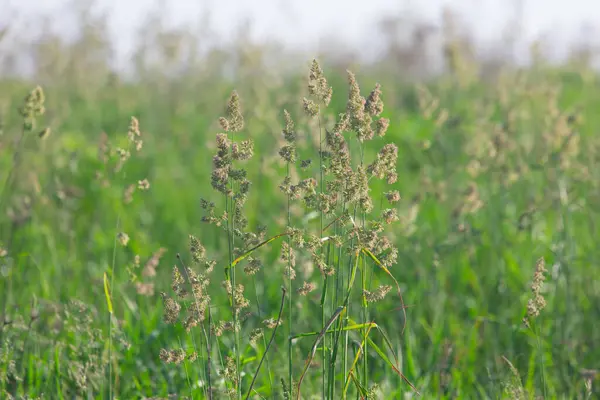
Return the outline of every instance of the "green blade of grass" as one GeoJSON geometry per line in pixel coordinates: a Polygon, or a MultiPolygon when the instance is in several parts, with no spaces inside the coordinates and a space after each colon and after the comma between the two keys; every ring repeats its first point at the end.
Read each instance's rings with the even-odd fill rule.
{"type": "MultiPolygon", "coordinates": [[[[349,386],[351,376],[355,380],[355,384],[357,383],[354,377],[354,370],[364,347],[367,338],[372,328],[377,325],[374,323],[368,323],[368,328],[365,336],[361,342],[360,346],[356,354],[352,364],[349,370],[344,387],[343,394],[343,398],[346,398],[347,390],[349,386]]],[[[359,384],[357,388],[361,387],[359,384]]],[[[366,357],[366,354],[363,356],[366,357]]]]}
{"type": "Polygon", "coordinates": [[[248,250],[238,257],[232,261],[230,265],[228,265],[225,269],[226,278],[229,279],[229,271],[237,265],[237,264],[245,259],[258,249],[274,241],[279,238],[289,235],[289,233],[285,232],[287,233],[282,233],[274,236],[262,242],[248,250]]]}
{"type": "Polygon", "coordinates": [[[385,363],[399,376],[414,390],[417,395],[421,395],[417,389],[408,379],[394,364],[384,352],[375,344],[371,338],[367,338],[367,342],[376,352],[385,363]]]}
{"type": "Polygon", "coordinates": [[[309,356],[306,361],[301,375],[297,385],[297,400],[301,399],[300,398],[300,389],[302,382],[316,352],[318,347],[318,345],[325,335],[330,326],[336,321],[345,310],[346,308],[342,306],[339,306],[319,334],[314,343],[311,349],[309,356]]]}
{"type": "MultiPolygon", "coordinates": [[[[349,325],[342,328],[343,331],[359,330],[360,329],[367,328],[373,324],[374,323],[365,323],[357,324],[353,323],[352,325],[349,325]]],[[[298,334],[291,337],[291,339],[296,339],[306,337],[314,336],[320,334],[320,332],[312,331],[314,332],[310,332],[298,334]]],[[[334,330],[329,330],[328,329],[327,334],[337,332],[334,330]]]]}
{"type": "Polygon", "coordinates": [[[107,304],[108,310],[110,314],[113,314],[113,308],[110,293],[108,280],[106,272],[105,271],[103,279],[104,285],[104,291],[107,304]]]}
{"type": "Polygon", "coordinates": [[[401,292],[399,284],[395,278],[391,273],[386,266],[382,264],[380,260],[367,248],[362,248],[362,252],[364,253],[384,271],[394,282],[396,286],[398,295],[401,303],[401,307],[403,314],[403,327],[401,333],[403,334],[406,327],[407,317],[406,313],[406,309],[401,292]]]}

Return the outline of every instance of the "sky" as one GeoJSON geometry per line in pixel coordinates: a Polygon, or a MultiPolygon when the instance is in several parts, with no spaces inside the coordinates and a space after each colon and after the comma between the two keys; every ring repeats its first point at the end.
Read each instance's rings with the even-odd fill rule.
{"type": "MultiPolygon", "coordinates": [[[[518,10],[524,29],[521,38],[527,42],[543,36],[551,39],[557,49],[565,46],[567,41],[587,35],[582,32],[583,23],[600,29],[600,0],[259,0],[162,0],[166,7],[165,16],[171,24],[192,24],[210,20],[210,26],[222,40],[227,40],[235,32],[234,28],[248,18],[253,24],[252,36],[256,39],[276,39],[289,46],[308,49],[318,44],[321,38],[333,38],[357,49],[373,47],[375,39],[372,34],[374,24],[383,16],[404,15],[410,12],[439,23],[444,5],[459,12],[482,41],[498,37],[502,29],[518,10]]],[[[108,13],[111,32],[116,41],[119,54],[126,55],[132,45],[135,28],[141,24],[148,13],[158,5],[160,0],[95,0],[96,9],[108,13]]],[[[84,3],[89,0],[0,0],[0,26],[8,20],[24,24],[33,21],[31,16],[43,14],[51,15],[57,27],[68,34],[70,25],[65,12],[76,3],[84,3]]]]}

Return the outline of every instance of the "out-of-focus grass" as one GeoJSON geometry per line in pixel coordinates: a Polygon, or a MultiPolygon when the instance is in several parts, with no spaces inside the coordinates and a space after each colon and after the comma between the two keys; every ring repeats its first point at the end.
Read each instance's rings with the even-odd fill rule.
{"type": "MultiPolygon", "coordinates": [[[[371,318],[389,335],[401,362],[400,369],[426,398],[510,397],[517,386],[507,358],[517,370],[524,392],[556,398],[592,398],[599,393],[593,370],[600,368],[597,321],[600,317],[600,289],[597,276],[600,177],[597,109],[600,105],[597,75],[567,66],[554,69],[537,65],[520,71],[508,70],[495,81],[461,83],[457,72],[418,88],[362,71],[363,88],[381,81],[391,126],[384,141],[399,146],[398,181],[394,186],[403,195],[398,210],[402,221],[392,234],[400,253],[392,271],[402,287],[408,318],[404,335],[397,298],[391,297],[371,308],[371,318]],[[537,336],[523,323],[535,262],[544,256],[548,270],[544,293],[547,305],[535,322],[537,336]]],[[[109,74],[87,84],[66,75],[59,80],[43,82],[47,111],[24,141],[24,150],[0,216],[2,227],[0,269],[1,304],[4,317],[0,347],[0,393],[43,398],[71,398],[74,394],[107,395],[107,312],[102,276],[112,266],[115,237],[125,231],[131,239],[126,247],[116,247],[112,299],[115,319],[112,390],[119,399],[188,394],[191,386],[200,397],[199,380],[201,364],[174,367],[161,364],[158,350],[187,339],[184,330],[164,325],[159,291],[169,291],[171,270],[178,253],[186,253],[188,234],[195,234],[216,258],[226,259],[226,244],[201,222],[200,198],[215,200],[209,183],[217,120],[233,86],[241,94],[247,123],[244,133],[256,140],[256,156],[248,171],[253,186],[248,205],[250,224],[271,227],[270,235],[279,233],[285,225],[285,199],[276,187],[286,173],[276,159],[284,107],[299,116],[305,85],[303,74],[277,78],[253,65],[234,82],[191,72],[180,78],[153,76],[131,84],[109,74]],[[102,183],[111,173],[98,157],[102,133],[113,146],[124,146],[131,115],[139,118],[144,145],[108,183],[102,183]],[[153,277],[143,275],[144,265],[160,247],[166,248],[153,277]],[[150,182],[149,191],[136,190],[130,203],[122,201],[128,186],[146,178],[150,182]],[[153,295],[139,294],[130,274],[155,286],[153,295]],[[41,140],[37,133],[49,125],[52,134],[41,140]]],[[[22,122],[18,113],[23,98],[37,82],[0,78],[0,182],[4,182],[14,162],[14,147],[22,122]]],[[[274,274],[278,249],[265,249],[265,267],[245,284],[260,294],[260,304],[252,299],[251,312],[275,317],[280,300],[281,270],[274,274]]],[[[369,356],[369,380],[380,385],[383,398],[398,398],[411,390],[375,356],[369,356]]],[[[276,393],[270,393],[265,367],[257,385],[262,396],[280,399],[278,379],[286,377],[287,348],[281,343],[268,354],[276,393]]],[[[293,330],[300,333],[321,322],[317,295],[293,305],[297,317],[293,330]]],[[[346,91],[344,74],[325,68],[335,95],[330,110],[343,111],[346,91]]],[[[302,392],[320,394],[319,368],[309,371],[302,392]]],[[[313,342],[298,341],[294,348],[299,371],[313,342]]],[[[217,286],[219,277],[209,289],[226,304],[217,286]]],[[[307,140],[300,152],[316,148],[318,142],[307,140]]],[[[378,149],[367,145],[367,157],[378,149]]],[[[373,192],[386,190],[374,182],[373,192]]]]}

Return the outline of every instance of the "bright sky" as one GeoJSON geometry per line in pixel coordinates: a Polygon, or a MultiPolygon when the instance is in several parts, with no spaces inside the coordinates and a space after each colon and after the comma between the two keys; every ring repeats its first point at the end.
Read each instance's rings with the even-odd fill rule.
{"type": "MultiPolygon", "coordinates": [[[[499,36],[503,25],[514,15],[516,6],[521,5],[526,39],[530,40],[549,32],[558,47],[575,37],[582,37],[581,28],[584,22],[600,29],[600,0],[194,0],[163,0],[168,10],[167,17],[171,22],[196,24],[209,14],[211,26],[224,39],[231,35],[235,26],[248,17],[254,24],[253,36],[257,38],[277,38],[290,45],[313,46],[322,37],[334,37],[352,45],[371,47],[375,45],[369,31],[378,18],[385,15],[401,15],[408,10],[429,18],[435,23],[440,20],[442,8],[447,5],[463,14],[480,38],[485,39],[499,36]]],[[[111,29],[114,37],[119,36],[119,52],[124,55],[131,44],[131,34],[147,14],[161,0],[96,0],[97,9],[109,12],[111,29]]],[[[61,17],[69,6],[76,3],[84,3],[89,0],[0,0],[0,25],[16,16],[19,23],[27,23],[31,14],[52,13],[59,28],[68,31],[68,21],[62,22],[61,17]],[[14,12],[7,18],[6,9],[14,12]]]]}

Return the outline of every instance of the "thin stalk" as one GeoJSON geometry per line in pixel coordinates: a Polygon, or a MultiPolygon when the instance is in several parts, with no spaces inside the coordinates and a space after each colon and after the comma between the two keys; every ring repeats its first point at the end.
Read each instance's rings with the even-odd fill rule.
{"type": "MultiPolygon", "coordinates": [[[[361,295],[362,299],[363,323],[367,323],[368,317],[368,304],[365,297],[365,293],[367,289],[367,273],[366,271],[367,267],[366,263],[362,262],[362,286],[361,284],[362,291],[361,295]]],[[[363,386],[366,387],[368,386],[368,371],[367,348],[368,344],[366,340],[364,340],[363,357],[363,386]]],[[[363,328],[363,335],[365,339],[367,337],[369,330],[368,328],[363,328]]]]}
{"type": "MultiPolygon", "coordinates": [[[[265,347],[265,358],[267,369],[268,376],[269,380],[269,387],[272,393],[273,389],[273,385],[271,373],[270,364],[268,356],[266,356],[266,352],[268,349],[267,342],[266,344],[266,339],[264,336],[264,328],[263,331],[263,344],[265,347]]],[[[262,317],[260,307],[260,303],[258,295],[256,280],[254,276],[253,277],[253,283],[255,296],[257,307],[257,314],[259,318],[259,320],[262,320],[262,317]]]]}
{"type": "MultiPolygon", "coordinates": [[[[319,124],[319,154],[320,192],[323,193],[324,191],[323,164],[322,153],[323,137],[321,116],[319,112],[318,122],[319,124]]],[[[326,370],[327,346],[327,335],[323,336],[322,357],[322,398],[325,399],[326,381],[325,374],[326,370]]],[[[325,304],[327,292],[327,275],[325,275],[323,285],[323,291],[321,299],[321,312],[322,328],[323,330],[326,324],[325,309],[325,304]]],[[[320,209],[320,230],[319,237],[323,238],[323,213],[320,209]]]]}
{"type": "Polygon", "coordinates": [[[209,305],[208,310],[208,336],[204,325],[202,325],[202,328],[204,335],[206,338],[207,361],[206,370],[208,389],[208,400],[212,400],[212,393],[211,370],[211,346],[212,332],[211,328],[212,318],[212,314],[209,305]]]}
{"type": "Polygon", "coordinates": [[[22,150],[23,150],[25,134],[28,130],[26,128],[24,124],[16,146],[16,149],[13,155],[13,160],[11,168],[7,177],[4,183],[2,191],[0,195],[0,212],[2,212],[9,192],[12,185],[15,171],[17,170],[20,163],[22,150]]]}
{"type": "MultiPolygon", "coordinates": [[[[108,317],[108,379],[109,399],[112,399],[112,313],[109,312],[108,317]]],[[[116,263],[118,234],[120,230],[120,212],[117,217],[116,229],[113,247],[111,270],[110,299],[115,298],[113,297],[114,281],[114,272],[116,263]]]]}
{"type": "Polygon", "coordinates": [[[538,351],[540,355],[540,362],[542,382],[543,392],[544,396],[543,397],[544,399],[548,399],[547,387],[547,383],[545,373],[545,369],[543,349],[542,348],[541,341],[537,327],[537,322],[534,322],[534,333],[536,337],[536,340],[538,351]]]}
{"type": "MultiPolygon", "coordinates": [[[[187,364],[187,360],[183,363],[186,379],[190,393],[190,397],[193,398],[193,390],[187,364]]],[[[179,343],[179,347],[183,349],[184,348],[183,343],[180,336],[178,335],[177,334],[177,339],[179,343]]]]}
{"type": "MultiPolygon", "coordinates": [[[[211,359],[210,358],[210,346],[209,339],[207,335],[203,324],[201,324],[202,329],[205,339],[207,343],[207,351],[206,372],[206,376],[208,388],[208,400],[212,399],[211,379],[210,372],[211,359]]],[[[180,254],[178,252],[176,256],[180,264],[188,282],[191,282],[187,269],[180,254]]],[[[199,302],[197,297],[193,290],[191,290],[197,315],[200,315],[200,310],[198,304],[199,302]]],[[[198,347],[196,343],[195,336],[191,334],[194,347],[194,350],[198,351],[198,347]]],[[[210,306],[209,308],[209,327],[210,325],[210,306]]],[[[187,310],[189,305],[185,304],[187,310]]]]}
{"type": "MultiPolygon", "coordinates": [[[[292,378],[293,376],[293,370],[292,337],[292,293],[291,250],[291,240],[289,236],[287,237],[288,249],[288,290],[289,294],[288,303],[288,333],[289,331],[288,339],[288,384],[290,391],[293,386],[292,378]]],[[[287,200],[287,226],[291,227],[291,199],[288,193],[287,200]]],[[[288,178],[290,175],[290,164],[288,161],[287,165],[287,169],[286,173],[288,178]]]]}
{"type": "MultiPolygon", "coordinates": [[[[240,341],[238,329],[238,323],[234,293],[236,285],[236,269],[232,268],[230,279],[232,293],[231,294],[231,303],[234,332],[234,351],[235,355],[237,380],[238,384],[236,390],[238,399],[241,399],[241,372],[240,368],[241,364],[240,357],[240,341]]],[[[226,208],[228,215],[228,219],[227,223],[228,229],[227,235],[228,239],[228,252],[229,264],[231,265],[234,259],[235,233],[235,202],[232,198],[231,202],[229,198],[226,194],[226,208]]],[[[230,137],[230,155],[233,155],[233,132],[230,137]]],[[[228,177],[231,190],[233,193],[234,187],[234,183],[232,179],[228,177]]]]}
{"type": "MultiPolygon", "coordinates": [[[[327,347],[325,341],[325,337],[323,338],[322,355],[322,399],[325,399],[326,387],[326,383],[327,381],[326,377],[327,347]]],[[[328,277],[325,275],[323,283],[323,289],[320,302],[321,312],[322,326],[322,330],[326,323],[325,310],[325,304],[327,291],[328,281],[328,277]]]]}
{"type": "MultiPolygon", "coordinates": [[[[15,172],[20,164],[21,154],[24,144],[24,140],[26,128],[24,123],[22,128],[13,158],[12,166],[2,188],[2,192],[0,192],[0,215],[5,215],[4,210],[4,206],[11,188],[15,172]]],[[[12,274],[10,274],[3,285],[2,313],[0,315],[3,319],[6,315],[7,305],[9,301],[12,290],[12,274]]],[[[0,218],[0,233],[1,237],[5,237],[4,232],[4,220],[0,218]]],[[[0,326],[0,342],[2,339],[4,326],[0,326]]],[[[8,243],[3,243],[8,247],[10,247],[8,243]]],[[[12,237],[12,231],[10,235],[12,237]]]]}
{"type": "MultiPolygon", "coordinates": [[[[368,287],[367,284],[367,275],[366,268],[368,267],[361,256],[362,271],[361,278],[361,285],[362,309],[363,323],[368,323],[368,304],[364,294],[368,287]]],[[[364,328],[363,331],[364,340],[363,357],[363,387],[368,387],[368,342],[366,339],[370,328],[364,328]]],[[[364,165],[364,147],[362,142],[360,142],[360,164],[362,168],[364,165]]],[[[366,226],[366,213],[363,211],[361,216],[363,228],[366,226]]]]}
{"type": "Polygon", "coordinates": [[[273,330],[271,337],[263,355],[256,370],[245,398],[247,400],[252,392],[252,388],[255,382],[263,362],[264,361],[271,346],[274,340],[277,329],[280,323],[284,307],[285,301],[286,289],[282,285],[282,297],[278,316],[277,323],[273,330]]]}

